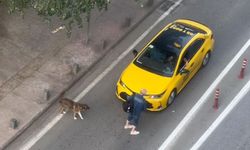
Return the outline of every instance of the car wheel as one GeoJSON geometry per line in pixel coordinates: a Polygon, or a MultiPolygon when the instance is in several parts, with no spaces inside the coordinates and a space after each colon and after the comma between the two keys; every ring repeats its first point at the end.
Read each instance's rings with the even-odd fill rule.
{"type": "Polygon", "coordinates": [[[209,62],[211,55],[210,51],[209,53],[208,51],[203,59],[202,63],[202,67],[205,67],[209,62]]]}
{"type": "Polygon", "coordinates": [[[173,102],[176,96],[176,91],[174,89],[170,94],[170,95],[167,101],[167,106],[171,105],[173,102]]]}

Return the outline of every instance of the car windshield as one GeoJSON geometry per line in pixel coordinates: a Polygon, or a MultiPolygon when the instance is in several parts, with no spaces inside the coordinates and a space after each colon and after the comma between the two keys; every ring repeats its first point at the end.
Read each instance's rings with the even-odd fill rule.
{"type": "Polygon", "coordinates": [[[156,73],[160,75],[171,77],[173,75],[179,55],[182,49],[194,35],[195,33],[189,28],[181,24],[173,24],[159,35],[156,39],[151,42],[140,55],[134,62],[134,64],[138,66],[151,72],[156,73]]]}

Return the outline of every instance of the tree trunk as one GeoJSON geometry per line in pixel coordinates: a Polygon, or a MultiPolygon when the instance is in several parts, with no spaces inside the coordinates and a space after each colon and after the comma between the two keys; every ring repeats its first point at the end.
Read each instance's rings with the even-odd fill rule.
{"type": "Polygon", "coordinates": [[[89,44],[89,40],[90,30],[90,23],[91,13],[89,13],[91,12],[87,13],[87,31],[86,44],[87,46],[89,44]]]}

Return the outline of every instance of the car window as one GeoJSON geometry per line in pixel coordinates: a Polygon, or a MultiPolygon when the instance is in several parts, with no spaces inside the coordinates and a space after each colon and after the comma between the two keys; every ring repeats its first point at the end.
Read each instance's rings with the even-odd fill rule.
{"type": "Polygon", "coordinates": [[[181,59],[181,62],[179,64],[178,71],[179,71],[184,68],[188,60],[187,54],[188,56],[187,52],[185,53],[184,54],[181,59]]]}
{"type": "Polygon", "coordinates": [[[191,60],[192,58],[197,52],[201,47],[203,45],[204,41],[204,39],[198,39],[192,43],[187,49],[187,52],[185,56],[188,60],[191,60]]]}
{"type": "Polygon", "coordinates": [[[145,51],[136,61],[137,65],[138,65],[149,71],[162,75],[171,76],[173,73],[175,67],[177,55],[176,57],[175,53],[169,52],[158,48],[153,45],[149,45],[145,51]]]}

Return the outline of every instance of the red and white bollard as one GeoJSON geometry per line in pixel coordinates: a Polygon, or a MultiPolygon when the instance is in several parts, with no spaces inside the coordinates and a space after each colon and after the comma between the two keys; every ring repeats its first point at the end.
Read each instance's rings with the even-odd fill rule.
{"type": "Polygon", "coordinates": [[[243,79],[244,77],[244,72],[248,61],[245,57],[243,60],[242,66],[240,71],[240,75],[238,77],[239,79],[243,79]]]}
{"type": "Polygon", "coordinates": [[[220,93],[220,89],[218,87],[215,92],[215,95],[213,107],[216,111],[218,108],[218,102],[220,93]]]}

